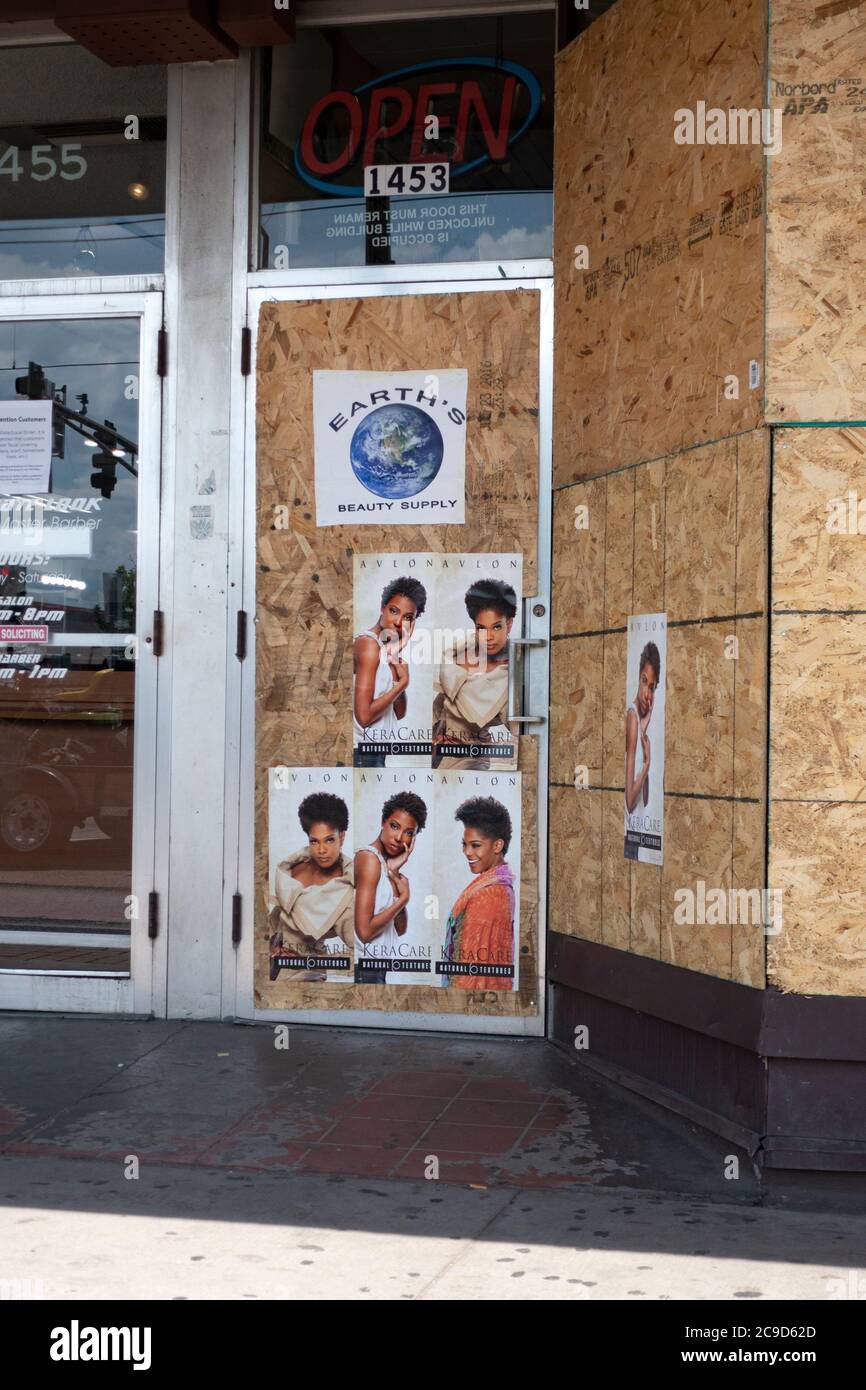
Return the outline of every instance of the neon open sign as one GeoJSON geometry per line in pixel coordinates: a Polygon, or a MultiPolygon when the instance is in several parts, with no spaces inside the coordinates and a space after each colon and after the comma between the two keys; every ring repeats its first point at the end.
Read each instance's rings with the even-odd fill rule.
{"type": "Polygon", "coordinates": [[[442,160],[441,149],[434,152],[426,148],[425,124],[431,113],[438,119],[439,139],[448,141],[452,181],[473,169],[505,159],[508,148],[519,139],[535,119],[541,103],[540,83],[529,70],[511,61],[477,58],[430,61],[398,70],[353,89],[329,91],[310,108],[294,150],[298,176],[320,192],[341,196],[363,196],[363,185],[338,182],[335,177],[377,162],[377,146],[387,141],[389,163],[404,157],[410,164],[442,160]],[[323,154],[325,132],[332,136],[335,124],[345,131],[341,146],[327,158],[323,154]],[[442,74],[442,80],[419,81],[423,74],[442,74]],[[526,105],[526,112],[517,126],[516,111],[526,105]]]}

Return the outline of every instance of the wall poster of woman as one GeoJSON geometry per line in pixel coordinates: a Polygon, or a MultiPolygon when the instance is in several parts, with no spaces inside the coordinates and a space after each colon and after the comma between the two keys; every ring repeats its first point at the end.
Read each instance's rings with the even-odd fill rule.
{"type": "Polygon", "coordinates": [[[353,770],[344,768],[269,768],[269,909],[268,920],[269,980],[276,981],[284,970],[295,980],[352,983],[354,960],[354,869],[351,828],[353,816],[353,770]]]}
{"type": "Polygon", "coordinates": [[[442,953],[436,967],[444,987],[453,989],[515,991],[519,982],[519,899],[521,836],[521,778],[519,773],[482,773],[439,773],[436,793],[437,851],[434,884],[442,925],[442,953]]]}
{"type": "Polygon", "coordinates": [[[354,932],[355,936],[355,984],[437,985],[432,966],[437,947],[436,922],[430,910],[432,867],[435,849],[434,807],[433,800],[435,777],[429,770],[398,769],[379,772],[355,769],[355,817],[356,827],[354,932]]]}
{"type": "Polygon", "coordinates": [[[434,679],[433,729],[434,769],[466,768],[517,768],[517,735],[507,724],[510,639],[520,635],[522,581],[522,557],[518,555],[483,554],[439,557],[441,568],[436,581],[436,624],[444,645],[434,679]]]}
{"type": "Polygon", "coordinates": [[[624,821],[624,857],[630,860],[661,865],[663,860],[666,636],[666,614],[645,614],[628,617],[625,732],[624,821]]]}
{"type": "Polygon", "coordinates": [[[354,556],[353,621],[353,759],[355,767],[388,767],[429,762],[432,747],[430,714],[432,670],[423,657],[427,648],[432,646],[429,629],[432,618],[432,573],[434,556],[426,554],[374,554],[354,556]]]}

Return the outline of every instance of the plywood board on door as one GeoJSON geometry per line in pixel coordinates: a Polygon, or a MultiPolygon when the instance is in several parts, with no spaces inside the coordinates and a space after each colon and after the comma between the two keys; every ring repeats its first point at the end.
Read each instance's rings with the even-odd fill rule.
{"type": "Polygon", "coordinates": [[[520,552],[523,556],[524,595],[533,596],[537,582],[539,351],[539,292],[511,287],[494,291],[389,294],[264,304],[259,320],[256,361],[257,573],[256,772],[256,1005],[284,1009],[381,1009],[418,1012],[529,1015],[537,1013],[537,887],[535,742],[520,740],[524,808],[519,991],[483,995],[423,986],[331,985],[267,978],[267,768],[279,764],[291,767],[349,765],[352,759],[352,567],[354,554],[393,552],[520,552]],[[466,525],[317,527],[315,523],[312,371],[435,371],[467,369],[466,525]]]}

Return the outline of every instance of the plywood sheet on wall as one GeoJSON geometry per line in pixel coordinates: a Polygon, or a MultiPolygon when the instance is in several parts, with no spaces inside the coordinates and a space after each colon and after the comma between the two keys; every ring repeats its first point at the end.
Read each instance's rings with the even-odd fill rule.
{"type": "Polygon", "coordinates": [[[771,984],[786,991],[839,995],[866,995],[866,805],[773,801],[770,807],[770,884],[781,893],[782,930],[768,939],[768,973],[771,984]]]}
{"type": "Polygon", "coordinates": [[[860,501],[866,497],[866,430],[859,428],[794,428],[774,431],[773,542],[770,743],[770,883],[781,895],[782,929],[769,943],[770,980],[781,989],[830,994],[866,994],[866,935],[864,929],[866,802],[866,615],[866,505],[860,532],[860,501]]]}
{"type": "Polygon", "coordinates": [[[784,111],[782,150],[768,160],[767,406],[768,420],[840,421],[866,418],[866,202],[863,171],[866,160],[866,27],[861,4],[817,3],[813,0],[770,0],[769,92],[771,105],[784,111]]]}
{"type": "Polygon", "coordinates": [[[674,134],[677,109],[762,107],[766,12],[762,0],[675,0],[649,5],[646,0],[621,0],[557,57],[555,177],[555,264],[556,310],[554,465],[557,483],[566,483],[751,428],[761,422],[762,386],[749,387],[749,361],[763,362],[764,230],[763,153],[757,144],[676,144],[674,134]],[[589,269],[576,268],[575,248],[587,247],[589,269]],[[738,395],[726,394],[726,377],[738,377],[738,395]]]}
{"type": "Polygon", "coordinates": [[[773,605],[776,610],[866,610],[866,428],[778,429],[774,435],[773,555],[773,605]]]}
{"type": "Polygon", "coordinates": [[[578,794],[571,788],[552,787],[550,800],[549,875],[550,888],[549,923],[551,931],[597,941],[602,941],[601,891],[602,795],[600,791],[592,790],[578,794]]]}
{"type": "Polygon", "coordinates": [[[554,533],[554,622],[558,631],[575,633],[555,640],[551,779],[556,782],[550,814],[561,819],[564,833],[551,839],[551,882],[556,906],[551,925],[568,920],[569,932],[759,987],[765,983],[762,926],[741,922],[674,924],[675,889],[692,887],[701,876],[707,888],[763,889],[765,871],[769,432],[760,430],[561,489],[555,502],[563,517],[588,501],[591,527],[585,552],[595,563],[594,579],[568,576],[560,593],[556,545],[574,543],[565,525],[554,533]],[[623,810],[626,617],[638,611],[668,611],[665,869],[623,860],[623,810]],[[571,785],[575,763],[587,765],[591,790],[584,793],[571,785]],[[587,907],[573,900],[577,871],[587,907]],[[575,870],[573,852],[579,836],[583,844],[580,867],[575,870]],[[600,610],[606,627],[596,630],[600,610]]]}
{"type": "Polygon", "coordinates": [[[260,314],[257,355],[257,465],[256,880],[259,887],[256,921],[257,1006],[528,1014],[537,1012],[537,891],[535,747],[533,739],[521,739],[520,764],[524,779],[524,845],[521,914],[520,991],[514,994],[476,995],[436,988],[310,984],[292,980],[268,981],[265,964],[267,889],[267,768],[272,765],[325,766],[351,763],[352,617],[352,554],[389,551],[522,552],[525,594],[535,593],[538,498],[538,292],[510,290],[355,298],[264,304],[260,314]],[[391,371],[466,368],[469,374],[465,525],[316,528],[313,483],[312,376],[313,369],[391,371]],[[288,508],[288,528],[276,528],[277,507],[288,508]]]}

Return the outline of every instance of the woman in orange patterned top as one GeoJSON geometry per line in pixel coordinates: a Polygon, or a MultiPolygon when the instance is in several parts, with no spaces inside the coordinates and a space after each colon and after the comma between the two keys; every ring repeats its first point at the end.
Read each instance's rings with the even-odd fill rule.
{"type": "Polygon", "coordinates": [[[471,973],[445,973],[443,984],[455,988],[509,990],[513,988],[515,891],[513,874],[505,859],[511,839],[512,827],[508,810],[492,797],[477,797],[464,802],[454,815],[464,826],[462,848],[473,879],[457,898],[448,919],[444,952],[445,961],[471,968],[471,973]],[[484,966],[495,968],[496,973],[484,974],[484,966]]]}

